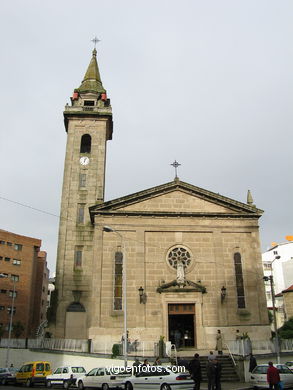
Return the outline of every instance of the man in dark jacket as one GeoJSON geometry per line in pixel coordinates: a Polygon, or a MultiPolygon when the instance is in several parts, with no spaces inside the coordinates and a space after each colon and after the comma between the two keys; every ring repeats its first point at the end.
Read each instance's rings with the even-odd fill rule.
{"type": "Polygon", "coordinates": [[[214,359],[215,369],[215,390],[221,390],[221,380],[222,366],[219,360],[217,358],[215,361],[214,359]]]}
{"type": "Polygon", "coordinates": [[[207,370],[208,386],[208,390],[214,390],[215,386],[216,367],[216,364],[214,363],[216,359],[212,360],[208,360],[207,366],[207,370]]]}
{"type": "Polygon", "coordinates": [[[194,381],[194,390],[200,390],[200,385],[202,378],[200,362],[198,353],[196,353],[195,355],[194,353],[194,358],[190,361],[189,365],[189,369],[191,376],[194,381]]]}
{"type": "Polygon", "coordinates": [[[275,367],[274,367],[272,362],[269,362],[268,364],[269,366],[267,372],[267,381],[269,384],[269,386],[270,390],[274,389],[275,390],[279,390],[279,386],[278,384],[280,381],[280,377],[278,369],[275,367]]]}
{"type": "Polygon", "coordinates": [[[252,355],[254,354],[250,353],[249,369],[249,372],[252,372],[253,370],[257,365],[256,358],[252,355]]]}

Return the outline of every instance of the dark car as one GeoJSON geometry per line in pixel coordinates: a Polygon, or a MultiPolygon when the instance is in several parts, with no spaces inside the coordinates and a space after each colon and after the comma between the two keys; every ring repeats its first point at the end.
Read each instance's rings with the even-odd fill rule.
{"type": "Polygon", "coordinates": [[[5,385],[9,383],[15,384],[16,382],[16,372],[18,371],[17,369],[13,367],[8,367],[10,368],[0,368],[0,381],[1,385],[5,385]]]}

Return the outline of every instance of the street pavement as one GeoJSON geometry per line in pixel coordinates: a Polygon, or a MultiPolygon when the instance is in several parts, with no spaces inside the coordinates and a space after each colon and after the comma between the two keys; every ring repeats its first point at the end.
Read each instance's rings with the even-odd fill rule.
{"type": "MultiPolygon", "coordinates": [[[[247,390],[252,389],[252,387],[249,383],[233,382],[223,382],[221,385],[221,390],[247,390]]],[[[0,387],[1,390],[21,390],[19,389],[23,386],[16,386],[6,385],[0,387]]],[[[203,382],[201,385],[200,390],[207,390],[207,382],[203,382]]],[[[47,389],[43,386],[37,387],[35,386],[31,389],[38,390],[42,390],[47,389]]],[[[54,389],[62,389],[61,387],[57,387],[54,389]]],[[[75,389],[77,388],[72,388],[75,389]]]]}

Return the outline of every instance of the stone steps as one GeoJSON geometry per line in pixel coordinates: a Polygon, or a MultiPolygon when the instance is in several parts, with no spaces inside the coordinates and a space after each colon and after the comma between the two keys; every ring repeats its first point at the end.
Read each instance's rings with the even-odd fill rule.
{"type": "MultiPolygon", "coordinates": [[[[224,355],[219,355],[221,356],[217,356],[217,360],[221,363],[222,369],[221,377],[221,381],[226,382],[235,382],[239,381],[239,377],[238,376],[233,362],[230,356],[224,355]]],[[[208,360],[207,356],[200,356],[200,361],[203,381],[207,381],[206,367],[207,365],[208,360]]],[[[191,357],[185,357],[185,358],[181,355],[180,360],[185,362],[188,364],[191,359],[191,357]]]]}

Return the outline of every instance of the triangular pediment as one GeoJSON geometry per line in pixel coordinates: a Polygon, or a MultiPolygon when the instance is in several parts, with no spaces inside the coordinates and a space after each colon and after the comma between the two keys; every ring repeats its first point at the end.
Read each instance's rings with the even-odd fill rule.
{"type": "Polygon", "coordinates": [[[108,214],[153,215],[164,215],[169,216],[186,215],[197,216],[195,215],[216,216],[227,216],[236,217],[237,215],[258,217],[262,214],[262,210],[258,209],[254,206],[248,205],[220,195],[180,181],[176,180],[168,183],[142,191],[120,198],[90,207],[90,213],[93,221],[94,214],[108,214]]]}

